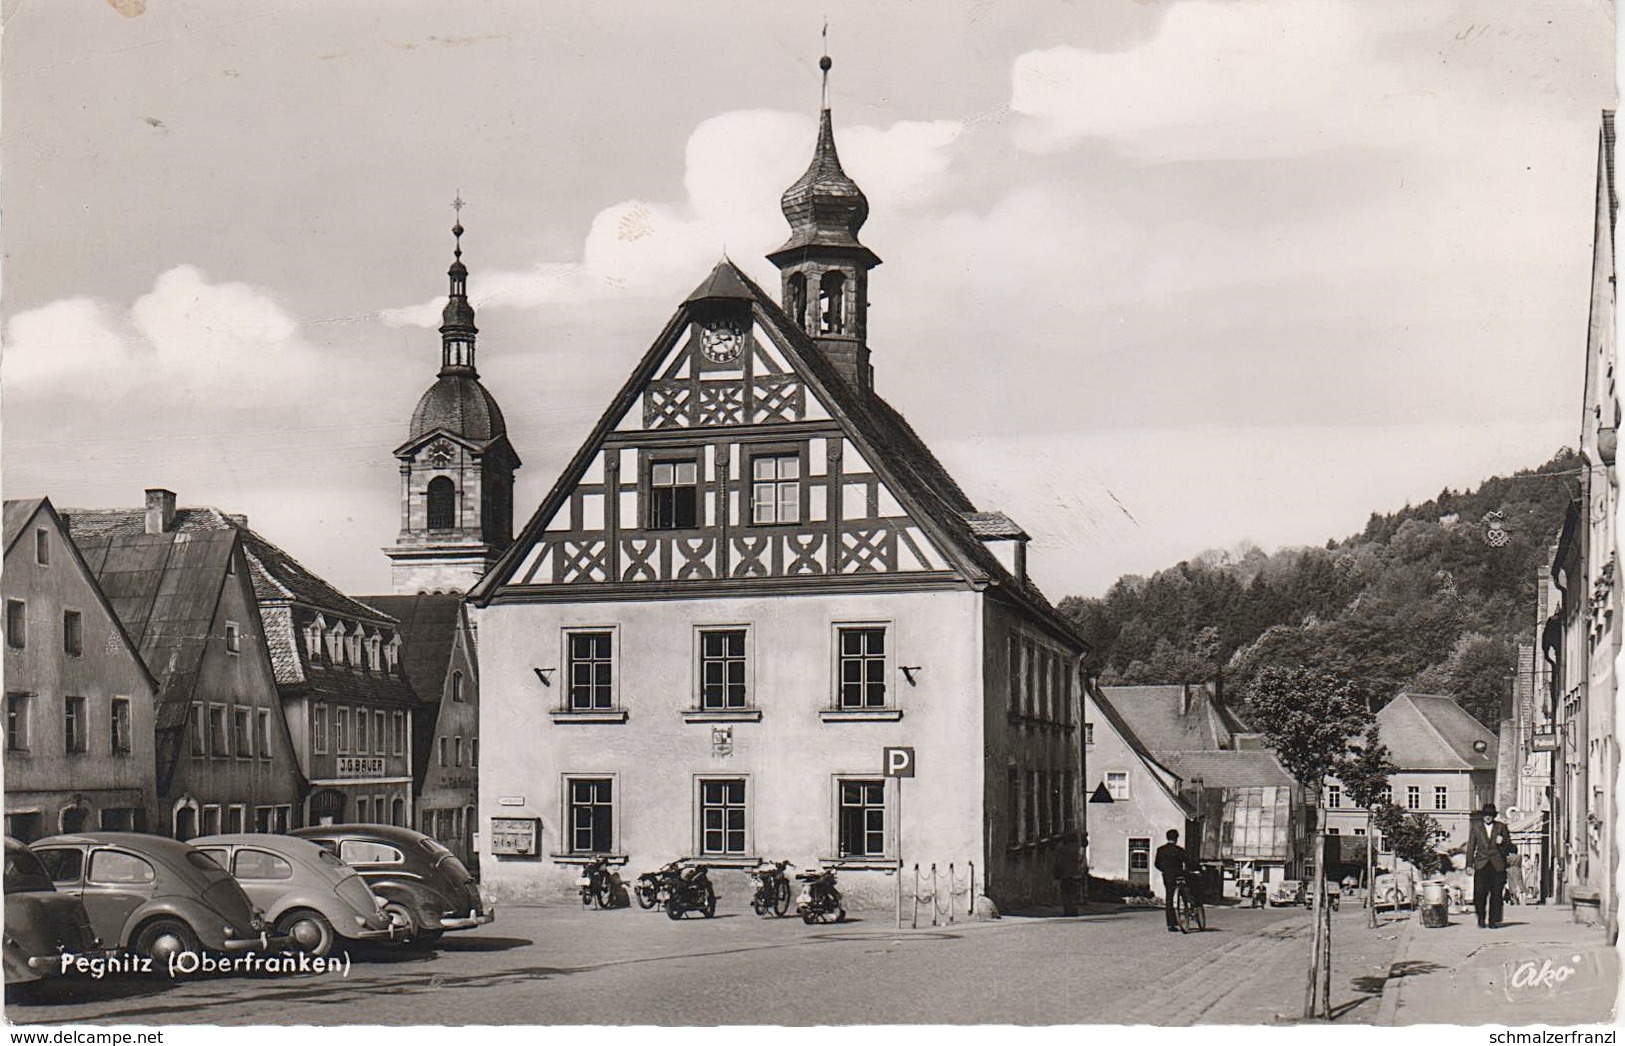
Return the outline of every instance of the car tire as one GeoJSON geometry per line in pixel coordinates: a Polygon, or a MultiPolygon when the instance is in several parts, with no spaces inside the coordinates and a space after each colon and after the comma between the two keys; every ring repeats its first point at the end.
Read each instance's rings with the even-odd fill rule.
{"type": "Polygon", "coordinates": [[[330,922],[318,912],[310,909],[297,909],[286,913],[276,921],[276,930],[278,934],[292,937],[294,950],[313,957],[325,957],[332,952],[336,939],[336,934],[330,922]]]}
{"type": "Polygon", "coordinates": [[[140,928],[133,941],[133,949],[137,954],[151,959],[154,964],[167,972],[171,956],[185,952],[201,953],[201,943],[189,925],[180,919],[170,918],[161,918],[151,921],[140,928]]]}

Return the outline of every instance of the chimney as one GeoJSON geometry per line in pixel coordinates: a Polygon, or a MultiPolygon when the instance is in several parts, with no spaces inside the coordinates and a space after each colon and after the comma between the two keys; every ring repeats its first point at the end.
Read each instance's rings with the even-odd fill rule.
{"type": "Polygon", "coordinates": [[[150,488],[145,491],[146,500],[145,529],[146,534],[160,534],[168,532],[173,524],[176,508],[176,493],[162,488],[150,488]]]}

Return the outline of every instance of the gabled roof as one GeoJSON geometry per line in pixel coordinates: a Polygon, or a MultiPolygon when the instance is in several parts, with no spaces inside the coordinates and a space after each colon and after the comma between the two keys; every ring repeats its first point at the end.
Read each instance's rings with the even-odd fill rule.
{"type": "MultiPolygon", "coordinates": [[[[297,602],[342,616],[392,625],[393,620],[375,609],[350,599],[274,544],[248,527],[241,517],[233,517],[211,507],[176,509],[170,531],[187,534],[229,532],[242,534],[256,596],[261,603],[297,602]]],[[[73,509],[66,512],[75,541],[84,538],[143,535],[146,527],[144,509],[73,509]]]]}
{"type": "Polygon", "coordinates": [[[1205,685],[1174,685],[1102,686],[1102,696],[1130,726],[1151,753],[1160,759],[1173,752],[1194,751],[1214,751],[1236,747],[1236,735],[1245,731],[1245,727],[1236,716],[1217,702],[1205,685]]]}
{"type": "Polygon", "coordinates": [[[115,633],[140,668],[144,677],[150,682],[156,695],[159,689],[159,682],[142,654],[137,640],[128,628],[88,562],[73,540],[66,522],[46,496],[40,498],[8,500],[3,503],[4,528],[3,535],[4,555],[9,556],[18,537],[25,532],[30,521],[43,511],[57,536],[61,553],[71,558],[90,589],[107,614],[115,633]]]}
{"type": "Polygon", "coordinates": [[[437,705],[448,673],[458,628],[462,626],[462,597],[454,594],[417,594],[413,595],[386,595],[361,597],[365,602],[397,620],[401,645],[400,652],[407,679],[423,703],[437,705]]]}
{"type": "Polygon", "coordinates": [[[227,575],[227,566],[238,542],[235,530],[187,533],[74,535],[74,543],[159,685],[155,727],[160,730],[184,728],[227,575]]]}
{"type": "Polygon", "coordinates": [[[1198,812],[1176,791],[1180,780],[1178,773],[1160,762],[1150,754],[1143,743],[1118,713],[1109,701],[1103,699],[1098,687],[1089,687],[1085,693],[1085,699],[1093,704],[1105,720],[1105,726],[1117,734],[1126,746],[1144,763],[1149,774],[1157,783],[1163,794],[1190,818],[1195,817],[1198,812]]]}
{"type": "Polygon", "coordinates": [[[1496,769],[1499,742],[1497,736],[1463,709],[1449,696],[1402,693],[1377,713],[1377,719],[1383,744],[1389,749],[1391,761],[1402,771],[1437,770],[1466,771],[1496,769]],[[1485,751],[1474,748],[1481,742],[1485,751]]]}
{"type": "Polygon", "coordinates": [[[47,504],[47,498],[39,498],[6,500],[3,504],[3,531],[4,553],[9,554],[14,543],[23,531],[26,525],[42,505],[47,504]]]}
{"type": "Polygon", "coordinates": [[[1226,751],[1188,751],[1168,753],[1162,759],[1187,785],[1211,788],[1234,788],[1267,786],[1291,788],[1295,782],[1271,751],[1265,750],[1226,751]]]}
{"type": "MultiPolygon", "coordinates": [[[[969,585],[990,589],[998,596],[1029,611],[1061,637],[1084,650],[1087,646],[1071,621],[1058,613],[1034,585],[1015,579],[977,537],[964,515],[977,509],[904,418],[873,391],[856,389],[827,361],[811,337],[791,320],[777,303],[729,260],[723,259],[694,293],[718,286],[734,296],[741,288],[752,302],[754,319],[775,339],[777,345],[858,444],[864,456],[898,498],[905,510],[939,546],[969,585]]],[[[577,484],[605,438],[635,402],[689,318],[691,299],[683,303],[644,355],[538,509],[505,554],[469,593],[469,600],[483,606],[508,582],[547,524],[577,484]]]]}

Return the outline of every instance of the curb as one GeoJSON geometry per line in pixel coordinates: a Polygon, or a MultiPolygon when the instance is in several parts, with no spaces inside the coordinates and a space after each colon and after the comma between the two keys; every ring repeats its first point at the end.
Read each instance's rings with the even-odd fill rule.
{"type": "Polygon", "coordinates": [[[1394,968],[1406,963],[1419,918],[1415,912],[1406,919],[1389,966],[1389,974],[1384,980],[1376,1023],[1380,1027],[1393,1027],[1399,1006],[1404,976],[1393,976],[1394,968]]]}

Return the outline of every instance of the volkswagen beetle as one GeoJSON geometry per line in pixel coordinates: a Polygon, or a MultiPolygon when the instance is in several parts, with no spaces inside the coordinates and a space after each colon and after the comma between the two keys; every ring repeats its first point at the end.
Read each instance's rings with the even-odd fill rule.
{"type": "Polygon", "coordinates": [[[278,934],[289,936],[292,947],[313,956],[328,956],[339,939],[364,941],[405,937],[406,926],[395,924],[383,908],[383,903],[353,869],[315,842],[282,835],[256,834],[225,834],[191,839],[191,844],[229,871],[278,934]]]}
{"type": "Polygon", "coordinates": [[[31,983],[63,972],[62,955],[95,955],[99,946],[84,906],[77,898],[56,891],[44,866],[21,842],[5,837],[3,978],[7,986],[31,983]]]}
{"type": "Polygon", "coordinates": [[[94,930],[104,943],[167,964],[172,955],[206,949],[217,952],[268,951],[287,942],[269,936],[263,918],[234,879],[213,859],[188,844],[161,836],[116,832],[94,832],[48,837],[30,845],[58,891],[81,899],[94,930]]]}
{"type": "Polygon", "coordinates": [[[403,827],[367,824],[299,828],[289,834],[316,842],[357,871],[373,891],[385,900],[385,910],[408,927],[409,941],[419,946],[432,946],[446,931],[474,928],[494,921],[495,908],[484,904],[474,880],[464,865],[443,845],[425,834],[403,827]]]}

